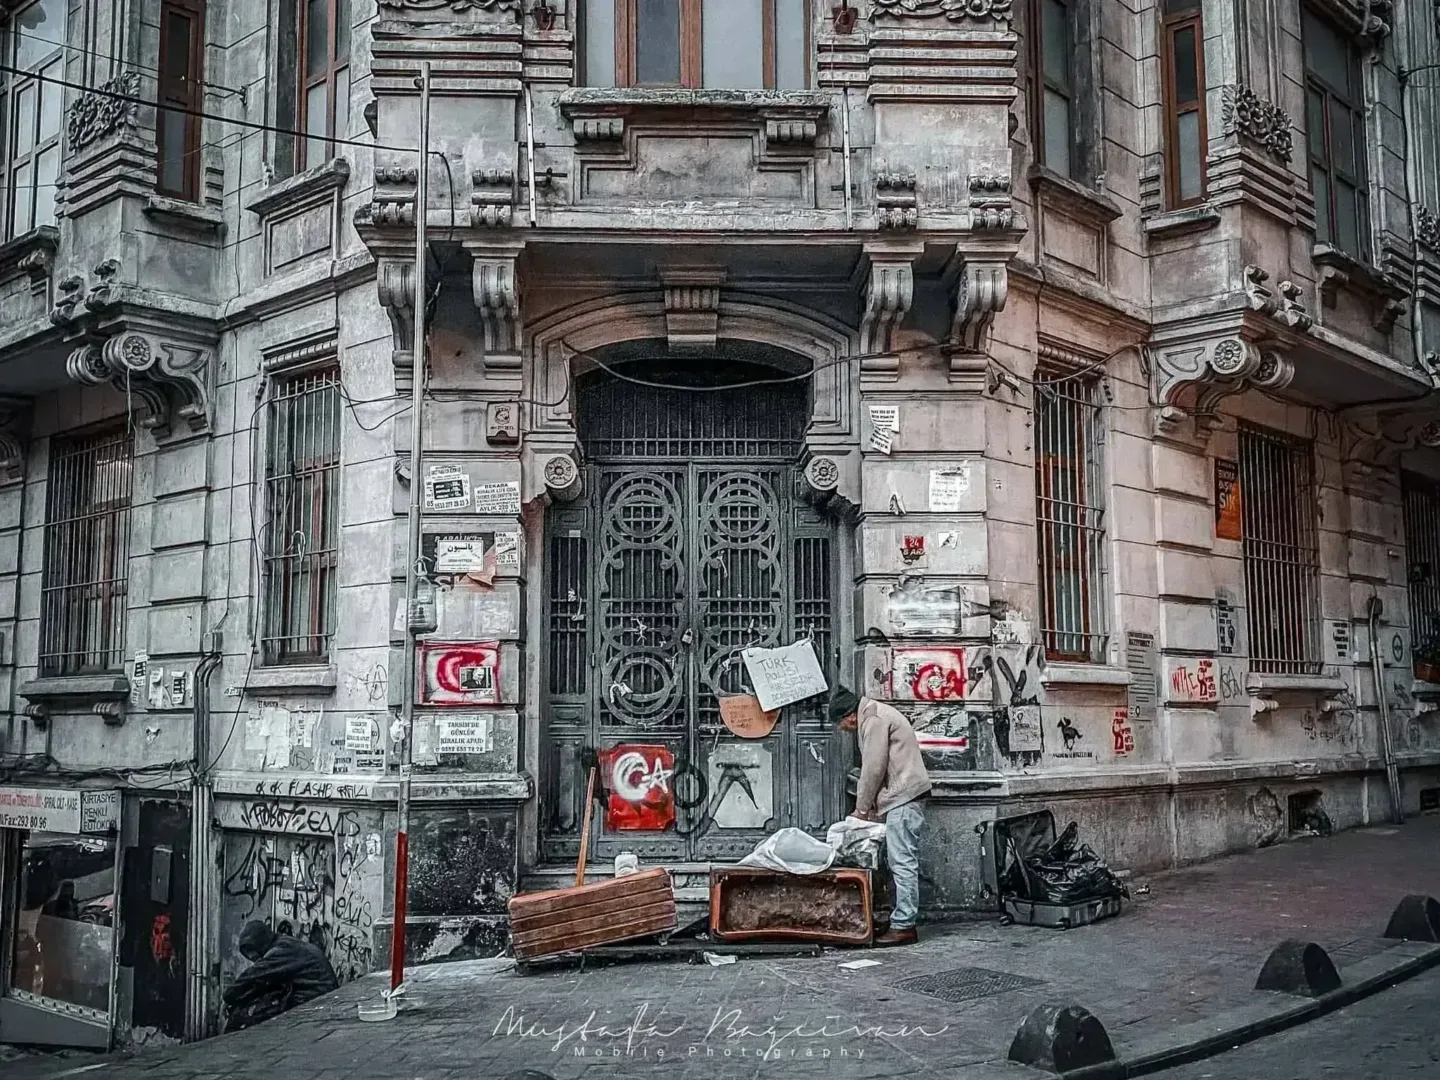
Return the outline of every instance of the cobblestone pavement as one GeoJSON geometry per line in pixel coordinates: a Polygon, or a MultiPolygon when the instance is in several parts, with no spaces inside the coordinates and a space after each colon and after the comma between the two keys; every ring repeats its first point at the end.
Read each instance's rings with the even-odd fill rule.
{"type": "Polygon", "coordinates": [[[1402,828],[1375,828],[1292,843],[1154,877],[1121,918],[1069,932],[1001,926],[994,920],[928,928],[919,946],[883,952],[835,952],[811,959],[747,959],[722,967],[648,963],[522,975],[493,960],[429,967],[412,972],[414,1007],[388,1023],[360,1023],[356,1002],[378,1000],[384,976],[362,980],[260,1028],[186,1047],[147,1051],[77,1074],[75,1062],[6,1065],[6,1080],[46,1080],[64,1074],[133,1080],[450,1080],[500,1080],[514,1069],[533,1068],[559,1079],[708,1080],[768,1076],[841,1080],[1024,1077],[1027,1071],[1001,1064],[1018,1022],[1035,1005],[1049,1001],[1082,1004],[1103,1020],[1122,1056],[1178,1024],[1205,1020],[1255,1000],[1254,981],[1268,950],[1287,937],[1305,938],[1326,945],[1342,968],[1388,947],[1378,939],[1394,906],[1407,892],[1440,895],[1440,818],[1421,818],[1402,828]],[[880,960],[880,966],[850,972],[839,965],[857,958],[880,960]]]}
{"type": "Polygon", "coordinates": [[[1436,1024],[1436,1001],[1440,999],[1440,972],[1432,972],[1336,1013],[1317,1023],[1302,1026],[1220,1056],[1165,1073],[1166,1080],[1324,1080],[1396,1080],[1440,1077],[1440,1024],[1436,1024]]]}

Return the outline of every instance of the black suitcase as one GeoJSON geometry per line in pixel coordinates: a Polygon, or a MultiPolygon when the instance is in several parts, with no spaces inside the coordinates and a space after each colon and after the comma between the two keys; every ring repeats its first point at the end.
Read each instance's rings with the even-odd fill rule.
{"type": "Polygon", "coordinates": [[[1045,810],[983,823],[976,828],[980,836],[980,869],[983,899],[996,905],[1006,922],[1067,930],[1119,915],[1122,909],[1120,897],[1097,898],[1068,904],[1057,904],[1034,901],[1002,892],[1002,884],[1013,863],[1023,879],[1029,880],[1024,858],[1045,851],[1055,843],[1057,838],[1053,814],[1045,810]]]}

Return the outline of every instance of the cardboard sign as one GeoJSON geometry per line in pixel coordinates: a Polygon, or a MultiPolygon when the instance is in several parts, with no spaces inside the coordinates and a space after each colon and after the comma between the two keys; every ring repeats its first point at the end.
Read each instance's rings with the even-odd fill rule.
{"type": "Polygon", "coordinates": [[[1215,461],[1215,511],[1216,519],[1215,534],[1217,539],[1243,541],[1242,493],[1237,462],[1218,458],[1215,461]]]}
{"type": "Polygon", "coordinates": [[[762,709],[768,712],[827,692],[828,686],[811,642],[803,640],[777,649],[750,648],[742,651],[742,658],[762,709]]]}
{"type": "Polygon", "coordinates": [[[734,734],[743,738],[752,739],[764,738],[771,733],[779,717],[779,710],[765,711],[761,709],[759,699],[749,695],[720,696],[719,701],[722,722],[734,734]]]}

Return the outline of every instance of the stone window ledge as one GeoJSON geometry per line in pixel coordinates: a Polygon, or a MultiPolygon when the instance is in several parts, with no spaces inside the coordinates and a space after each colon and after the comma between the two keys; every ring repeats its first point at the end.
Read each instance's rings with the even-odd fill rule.
{"type": "Polygon", "coordinates": [[[1335,289],[1343,285],[1375,300],[1398,300],[1408,296],[1408,292],[1389,275],[1328,243],[1316,243],[1312,249],[1312,262],[1321,270],[1320,279],[1317,287],[1326,306],[1334,306],[1335,289]]]}
{"type": "Polygon", "coordinates": [[[1211,205],[1207,203],[1181,209],[1157,213],[1143,219],[1142,226],[1144,233],[1152,239],[1175,237],[1208,230],[1218,226],[1221,220],[1221,213],[1211,205]]]}
{"type": "Polygon", "coordinates": [[[1276,694],[1302,694],[1323,697],[1334,696],[1348,689],[1347,684],[1339,676],[1316,675],[1305,674],[1301,675],[1251,672],[1247,677],[1246,689],[1253,696],[1266,696],[1276,694]]]}
{"type": "Polygon", "coordinates": [[[1412,696],[1419,700],[1433,702],[1440,702],[1440,683],[1437,683],[1415,678],[1412,685],[1412,696]]]}
{"type": "Polygon", "coordinates": [[[255,668],[249,674],[244,689],[246,695],[252,697],[279,694],[305,696],[324,696],[334,693],[338,683],[337,672],[334,665],[299,665],[255,668]]]}
{"type": "Polygon", "coordinates": [[[0,245],[0,279],[8,279],[20,273],[27,273],[33,276],[48,277],[59,242],[59,229],[45,224],[0,245]]]}
{"type": "Polygon", "coordinates": [[[768,142],[814,145],[832,103],[832,94],[810,90],[754,90],[584,87],[565,91],[559,98],[560,113],[570,120],[577,139],[589,141],[618,140],[623,136],[628,119],[654,121],[668,115],[678,127],[692,126],[696,111],[718,116],[743,116],[756,121],[765,121],[768,142]]]}
{"type": "Polygon", "coordinates": [[[1075,181],[1045,166],[1030,166],[1027,176],[1032,189],[1071,216],[1098,227],[1107,225],[1124,215],[1122,207],[1107,195],[1093,188],[1075,181]]]}
{"type": "Polygon", "coordinates": [[[1133,683],[1133,675],[1129,670],[1105,665],[1083,664],[1049,663],[1041,677],[1041,683],[1047,687],[1092,687],[1125,688],[1133,683]]]}
{"type": "Polygon", "coordinates": [[[37,727],[46,727],[52,712],[92,712],[103,717],[108,724],[122,724],[125,716],[125,704],[131,693],[130,681],[124,674],[99,674],[34,678],[20,686],[18,693],[30,703],[24,711],[37,727]]]}
{"type": "Polygon", "coordinates": [[[147,217],[187,231],[220,237],[226,233],[226,227],[220,208],[159,195],[152,195],[147,198],[143,211],[147,217]]]}
{"type": "Polygon", "coordinates": [[[305,171],[272,184],[246,206],[249,211],[261,217],[268,217],[282,210],[291,209],[330,194],[345,187],[350,175],[350,166],[344,158],[334,158],[305,171]]]}

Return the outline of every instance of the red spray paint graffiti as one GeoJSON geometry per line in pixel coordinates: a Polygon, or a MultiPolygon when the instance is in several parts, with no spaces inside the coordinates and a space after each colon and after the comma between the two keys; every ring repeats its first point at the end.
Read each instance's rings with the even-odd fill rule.
{"type": "Polygon", "coordinates": [[[675,761],[671,750],[663,746],[626,744],[599,751],[601,776],[608,793],[605,826],[608,831],[665,831],[675,823],[674,787],[675,761]]]}
{"type": "Polygon", "coordinates": [[[1134,751],[1134,734],[1128,718],[1128,708],[1116,709],[1112,721],[1112,731],[1113,749],[1116,756],[1127,756],[1134,751]]]}
{"type": "Polygon", "coordinates": [[[458,643],[426,642],[419,645],[419,694],[421,703],[429,705],[499,704],[499,642],[458,643]]]}
{"type": "Polygon", "coordinates": [[[966,650],[962,648],[895,649],[891,688],[894,699],[926,702],[956,702],[965,700],[968,695],[973,695],[977,688],[972,685],[967,666],[966,650]]]}
{"type": "Polygon", "coordinates": [[[174,957],[174,952],[170,929],[170,916],[166,913],[161,913],[156,916],[152,925],[151,944],[152,956],[157,964],[171,961],[174,957]]]}

